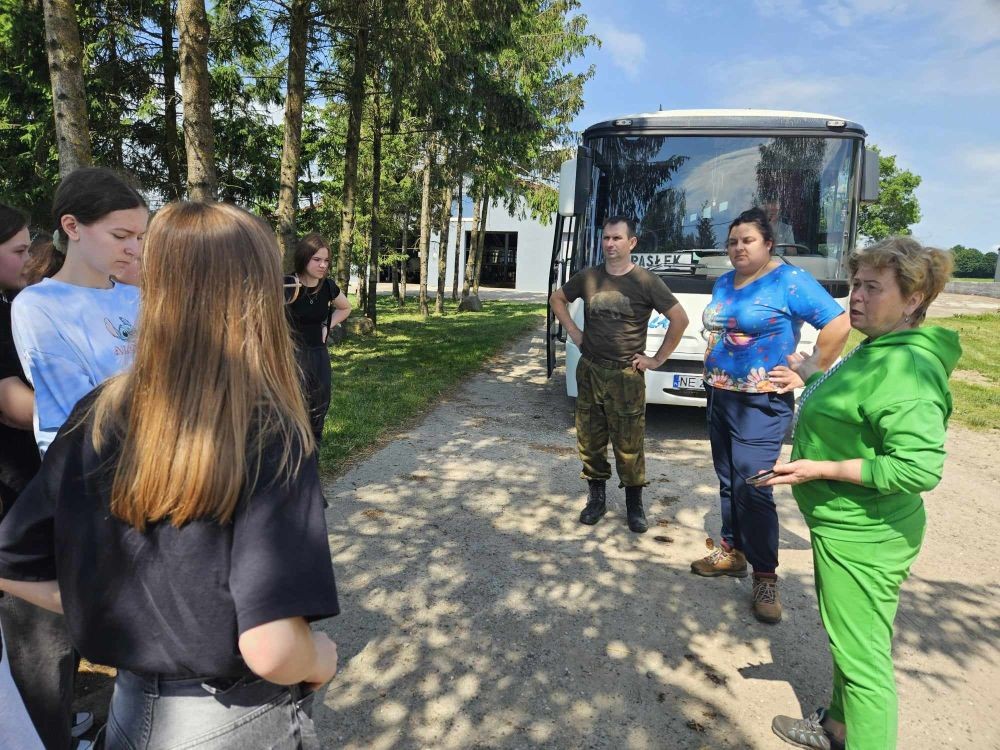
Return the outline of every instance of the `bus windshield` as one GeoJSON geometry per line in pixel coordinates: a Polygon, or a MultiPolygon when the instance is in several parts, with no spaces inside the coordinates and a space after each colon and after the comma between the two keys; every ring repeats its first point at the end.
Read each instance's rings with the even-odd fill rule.
{"type": "Polygon", "coordinates": [[[862,141],[851,138],[800,136],[760,136],[613,135],[589,139],[594,166],[594,187],[581,238],[583,262],[600,262],[601,224],[606,217],[617,215],[633,216],[638,223],[640,240],[635,252],[634,261],[664,275],[718,276],[729,267],[723,254],[729,224],[743,211],[756,205],[767,211],[775,236],[775,252],[789,263],[806,268],[818,279],[837,279],[843,276],[842,257],[850,242],[857,156],[862,141]]]}

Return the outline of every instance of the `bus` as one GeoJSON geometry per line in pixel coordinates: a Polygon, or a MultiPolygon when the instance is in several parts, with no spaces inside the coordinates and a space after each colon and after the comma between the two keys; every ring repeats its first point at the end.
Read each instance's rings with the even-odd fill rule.
{"type": "MultiPolygon", "coordinates": [[[[691,324],[668,362],[646,374],[647,403],[704,406],[702,316],[717,278],[732,268],[725,249],[729,224],[743,211],[757,205],[767,212],[775,234],[774,254],[782,261],[808,271],[845,307],[849,289],[845,259],[856,241],[860,204],[878,198],[878,153],[865,148],[866,133],[861,124],[836,116],[787,110],[663,110],[600,122],[585,130],[575,158],[562,164],[549,285],[549,295],[578,270],[603,263],[602,224],[607,216],[626,215],[636,219],[639,239],[631,260],[661,276],[691,318],[691,324]]],[[[576,368],[581,353],[549,309],[547,331],[547,370],[551,378],[559,348],[565,347],[567,396],[577,396],[576,368]]],[[[649,321],[645,354],[653,356],[662,342],[669,321],[655,310],[649,321]]],[[[811,349],[818,333],[805,324],[798,349],[811,349]]],[[[583,302],[577,299],[568,308],[577,326],[584,327],[583,302]]]]}

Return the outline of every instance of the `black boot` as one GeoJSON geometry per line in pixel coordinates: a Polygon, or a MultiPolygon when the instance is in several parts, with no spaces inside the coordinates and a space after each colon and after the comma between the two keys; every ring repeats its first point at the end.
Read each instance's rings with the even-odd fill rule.
{"type": "Polygon", "coordinates": [[[645,533],[648,529],[648,527],[643,508],[642,499],[642,486],[625,487],[626,495],[627,521],[631,531],[637,533],[645,533]]]}
{"type": "Polygon", "coordinates": [[[581,513],[579,519],[582,524],[593,525],[597,523],[606,513],[606,484],[604,480],[592,480],[588,480],[589,488],[589,498],[586,506],[581,513]]]}

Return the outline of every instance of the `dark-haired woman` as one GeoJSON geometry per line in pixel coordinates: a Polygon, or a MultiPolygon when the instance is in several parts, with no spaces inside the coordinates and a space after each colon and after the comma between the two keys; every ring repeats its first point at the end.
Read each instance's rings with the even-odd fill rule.
{"type": "MultiPolygon", "coordinates": [[[[35,392],[34,433],[39,453],[44,453],[78,401],[98,384],[131,365],[134,347],[131,339],[138,316],[139,289],[114,282],[114,277],[132,264],[139,251],[148,218],[146,202],[116,171],[99,168],[81,168],[69,174],[59,185],[52,204],[56,227],[51,242],[32,251],[32,264],[41,274],[55,273],[20,291],[12,306],[13,337],[23,369],[35,392]]],[[[36,721],[47,747],[59,749],[71,747],[71,723],[76,733],[85,727],[70,711],[77,660],[61,617],[54,619],[33,606],[18,628],[34,640],[24,651],[32,657],[30,684],[21,691],[34,718],[35,693],[41,693],[47,706],[63,705],[61,714],[36,721]]]]}
{"type": "Polygon", "coordinates": [[[310,690],[330,680],[336,671],[336,646],[325,634],[312,631],[308,622],[339,613],[314,445],[295,368],[281,291],[281,260],[272,229],[250,214],[227,204],[179,203],[163,208],[152,222],[143,255],[144,305],[140,314],[134,365],[84,398],[48,450],[42,468],[0,527],[0,588],[66,614],[72,641],[86,658],[118,669],[104,740],[106,750],[225,748],[290,750],[319,747],[308,711],[310,690]]]}
{"type": "Polygon", "coordinates": [[[691,563],[692,572],[698,575],[747,577],[749,564],[753,568],[752,611],[758,620],[768,623],[780,622],[782,610],[777,591],[778,541],[778,518],[771,488],[751,486],[746,479],[775,464],[793,414],[795,389],[802,381],[786,365],[786,358],[795,352],[803,321],[818,329],[817,347],[822,368],[828,367],[841,352],[851,327],[846,313],[810,274],[773,258],[774,234],[763,210],[756,208],[744,212],[730,225],[727,249],[734,270],[719,277],[702,318],[708,341],[705,365],[709,431],[714,465],[719,479],[722,523],[720,546],[707,539],[708,555],[691,563]]]}
{"type": "MultiPolygon", "coordinates": [[[[0,447],[0,521],[12,507],[20,492],[37,471],[40,462],[32,434],[33,393],[26,383],[12,340],[10,312],[11,301],[23,284],[22,272],[29,244],[27,217],[20,211],[0,202],[0,447]]],[[[0,747],[36,749],[43,747],[25,707],[17,684],[30,674],[30,653],[24,653],[30,633],[22,633],[17,629],[18,613],[24,609],[38,609],[19,600],[0,595],[0,747]]],[[[35,719],[44,720],[46,716],[36,707],[35,719]]],[[[53,619],[58,619],[56,615],[44,614],[53,619]]]]}
{"type": "Polygon", "coordinates": [[[331,397],[331,364],[326,342],[330,329],[344,321],[350,314],[351,306],[345,295],[328,275],[331,255],[327,244],[321,235],[314,233],[305,236],[297,245],[294,258],[294,275],[285,278],[285,297],[296,346],[296,355],[303,378],[303,386],[309,411],[311,425],[317,445],[322,442],[323,428],[331,397]]]}

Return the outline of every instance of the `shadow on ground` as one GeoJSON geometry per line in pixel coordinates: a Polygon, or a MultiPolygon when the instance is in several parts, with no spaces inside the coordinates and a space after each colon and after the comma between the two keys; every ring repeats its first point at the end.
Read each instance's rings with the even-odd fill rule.
{"type": "MultiPolygon", "coordinates": [[[[696,579],[687,567],[701,553],[704,536],[718,534],[717,491],[700,410],[651,407],[648,414],[649,533],[638,537],[625,527],[623,492],[608,485],[612,508],[599,525],[585,528],[576,521],[584,493],[574,447],[572,408],[561,379],[545,380],[539,337],[502,356],[420,424],[328,487],[331,542],[344,614],[324,625],[339,644],[343,668],[316,715],[325,746],[351,748],[750,748],[783,746],[768,731],[773,713],[811,710],[826,701],[831,669],[813,595],[808,535],[788,497],[782,501],[782,595],[787,617],[777,628],[755,623],[749,612],[749,581],[696,579]]],[[[996,657],[997,610],[979,606],[997,595],[996,586],[962,586],[917,577],[907,585],[898,625],[900,644],[942,655],[958,665],[996,657]]],[[[951,674],[920,673],[916,678],[953,688],[951,674]]]]}

